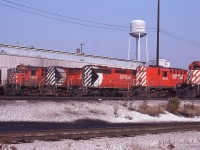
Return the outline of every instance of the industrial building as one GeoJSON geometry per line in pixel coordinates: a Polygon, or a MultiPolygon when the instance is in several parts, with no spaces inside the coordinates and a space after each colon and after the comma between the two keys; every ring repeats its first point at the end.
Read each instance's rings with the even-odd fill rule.
{"type": "Polygon", "coordinates": [[[58,66],[74,68],[80,68],[86,65],[97,65],[122,68],[135,69],[139,66],[144,66],[145,62],[139,61],[129,60],[116,58],[90,55],[78,52],[74,53],[70,52],[66,52],[58,50],[43,49],[43,48],[28,47],[12,45],[4,44],[0,44],[0,79],[1,85],[6,83],[7,69],[14,68],[18,65],[21,64],[28,65],[45,67],[52,66],[58,66]]]}

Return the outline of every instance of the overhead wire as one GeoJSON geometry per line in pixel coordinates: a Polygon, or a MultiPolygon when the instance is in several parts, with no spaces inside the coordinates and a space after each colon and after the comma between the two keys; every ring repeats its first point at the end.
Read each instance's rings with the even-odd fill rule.
{"type": "Polygon", "coordinates": [[[127,31],[129,30],[122,29],[112,28],[108,27],[98,26],[86,24],[75,22],[62,19],[58,18],[57,18],[50,16],[45,15],[33,12],[19,8],[14,7],[12,6],[8,6],[10,5],[0,3],[0,5],[1,5],[11,8],[21,11],[36,15],[51,19],[52,19],[64,22],[75,24],[85,26],[97,28],[107,29],[112,30],[127,31]]]}
{"type": "MultiPolygon", "coordinates": [[[[14,9],[28,13],[51,19],[53,19],[59,21],[75,24],[89,27],[105,29],[113,30],[124,31],[128,32],[130,28],[130,27],[123,26],[119,25],[108,24],[104,23],[96,22],[88,20],[85,20],[77,18],[65,16],[60,14],[54,13],[31,7],[23,5],[18,3],[12,2],[8,0],[1,0],[1,1],[18,6],[23,7],[21,8],[20,8],[5,4],[1,3],[0,4],[0,5],[14,9]],[[75,21],[65,20],[68,19],[74,20],[75,21]],[[24,8],[28,9],[30,10],[21,9],[24,8]],[[90,24],[85,24],[88,23],[90,24]],[[30,11],[31,10],[33,11],[30,11]],[[41,14],[42,13],[44,14],[41,14]],[[50,15],[52,16],[49,16],[50,15]],[[62,18],[64,19],[61,19],[62,18]],[[80,22],[77,22],[78,21],[80,22]]],[[[173,38],[182,42],[195,46],[200,47],[200,44],[195,42],[188,40],[176,35],[162,29],[160,29],[160,32],[165,35],[169,37],[173,38]]],[[[156,32],[156,28],[145,28],[148,29],[152,29],[147,32],[156,32]]]]}
{"type": "Polygon", "coordinates": [[[183,38],[174,34],[168,32],[162,29],[160,29],[160,32],[165,35],[180,41],[185,43],[188,44],[198,47],[200,47],[200,44],[195,42],[193,42],[189,40],[183,38]]]}
{"type": "Polygon", "coordinates": [[[3,0],[1,1],[7,2],[11,4],[12,4],[22,7],[27,8],[32,10],[37,11],[48,14],[56,16],[65,18],[74,20],[84,22],[95,24],[100,25],[115,27],[125,28],[129,28],[129,27],[117,25],[108,24],[96,22],[87,20],[85,20],[77,18],[65,16],[60,14],[54,13],[47,11],[46,11],[39,9],[23,5],[18,3],[12,2],[8,0],[3,0]]]}
{"type": "MultiPolygon", "coordinates": [[[[0,3],[0,5],[4,5],[4,6],[8,7],[22,11],[23,11],[37,15],[50,18],[53,19],[55,19],[55,17],[50,17],[46,15],[41,14],[41,12],[42,13],[55,16],[57,17],[61,17],[62,18],[74,20],[74,21],[65,20],[69,23],[72,23],[82,25],[93,27],[100,28],[109,29],[113,30],[112,29],[116,30],[127,31],[130,27],[118,25],[109,24],[97,22],[86,20],[76,18],[72,17],[65,16],[60,14],[54,13],[47,11],[46,11],[39,9],[27,6],[17,3],[9,1],[10,0],[0,0],[3,1],[7,3],[22,7],[28,9],[35,11],[40,12],[40,15],[39,13],[36,13],[28,10],[28,11],[23,9],[14,7],[9,5],[0,3]],[[78,22],[73,22],[75,21],[80,21],[78,22]],[[84,23],[79,23],[81,22],[86,22],[84,23]],[[90,24],[85,24],[85,23],[89,23],[90,24]],[[125,30],[126,28],[127,30],[125,30]]],[[[156,31],[152,31],[157,29],[154,28],[145,28],[147,29],[153,30],[151,31],[149,32],[154,32],[156,31]]],[[[63,21],[63,19],[57,18],[56,19],[63,21]]]]}

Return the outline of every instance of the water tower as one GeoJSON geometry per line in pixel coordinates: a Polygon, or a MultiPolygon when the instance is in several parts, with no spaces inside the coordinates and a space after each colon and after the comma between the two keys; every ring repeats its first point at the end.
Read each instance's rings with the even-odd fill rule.
{"type": "Polygon", "coordinates": [[[147,61],[148,63],[148,59],[147,44],[147,33],[145,31],[145,21],[141,20],[135,20],[131,22],[130,26],[129,41],[128,57],[128,61],[130,58],[130,49],[131,37],[137,38],[136,39],[136,60],[139,61],[141,60],[140,55],[140,49],[141,45],[140,47],[141,38],[146,36],[146,51],[147,61]]]}

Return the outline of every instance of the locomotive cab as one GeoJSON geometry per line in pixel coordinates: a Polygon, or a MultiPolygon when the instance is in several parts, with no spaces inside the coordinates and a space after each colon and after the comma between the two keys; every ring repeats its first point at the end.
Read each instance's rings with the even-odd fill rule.
{"type": "Polygon", "coordinates": [[[186,70],[175,68],[168,68],[151,66],[147,67],[141,67],[141,66],[137,68],[136,81],[136,86],[137,86],[135,94],[140,96],[155,97],[164,97],[175,96],[175,90],[177,85],[186,81],[186,70]]]}
{"type": "Polygon", "coordinates": [[[8,95],[38,95],[39,91],[40,83],[43,78],[45,78],[46,73],[46,68],[44,67],[38,67],[26,65],[21,64],[16,67],[17,68],[8,69],[7,74],[7,80],[5,94],[8,95]]]}

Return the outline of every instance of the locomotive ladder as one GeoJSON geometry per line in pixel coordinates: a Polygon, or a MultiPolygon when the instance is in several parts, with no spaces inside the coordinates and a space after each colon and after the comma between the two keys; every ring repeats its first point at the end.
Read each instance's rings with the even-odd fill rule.
{"type": "Polygon", "coordinates": [[[39,83],[39,90],[40,94],[42,94],[42,90],[46,87],[46,77],[45,77],[42,79],[41,80],[39,83]]]}

